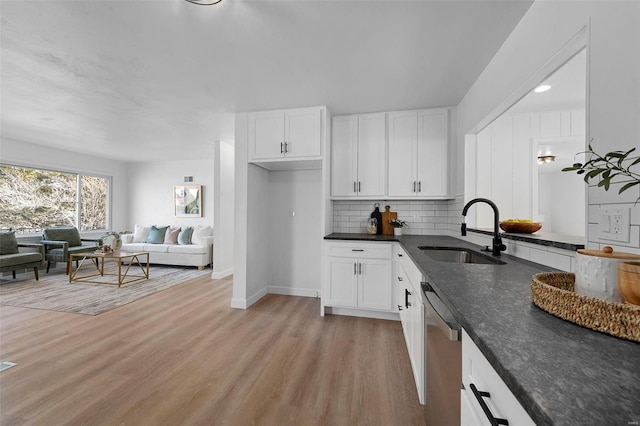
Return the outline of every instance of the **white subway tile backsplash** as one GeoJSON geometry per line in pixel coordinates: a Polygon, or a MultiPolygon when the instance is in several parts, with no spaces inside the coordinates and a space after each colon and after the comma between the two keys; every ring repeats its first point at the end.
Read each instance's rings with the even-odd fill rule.
{"type": "Polygon", "coordinates": [[[419,200],[383,201],[335,200],[333,204],[334,216],[334,232],[366,232],[366,223],[374,209],[374,204],[379,203],[380,212],[384,212],[384,205],[391,205],[391,211],[398,212],[398,218],[407,222],[409,226],[404,232],[408,234],[421,234],[426,230],[431,234],[440,234],[449,229],[448,223],[459,224],[460,218],[461,202],[451,201],[419,200]],[[455,207],[451,208],[450,203],[454,203],[455,207]]]}

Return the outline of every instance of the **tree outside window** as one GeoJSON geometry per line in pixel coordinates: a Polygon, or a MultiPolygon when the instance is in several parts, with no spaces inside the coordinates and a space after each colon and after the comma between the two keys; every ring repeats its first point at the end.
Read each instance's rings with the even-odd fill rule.
{"type": "Polygon", "coordinates": [[[77,226],[81,231],[96,230],[106,230],[108,226],[107,219],[109,186],[110,178],[5,165],[0,165],[0,230],[13,229],[18,234],[31,234],[40,233],[43,228],[51,226],[77,226]]]}

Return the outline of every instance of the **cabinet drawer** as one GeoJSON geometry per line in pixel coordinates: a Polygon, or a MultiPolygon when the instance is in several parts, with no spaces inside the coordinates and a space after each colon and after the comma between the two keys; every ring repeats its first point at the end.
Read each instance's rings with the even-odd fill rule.
{"type": "Polygon", "coordinates": [[[422,274],[418,268],[414,263],[408,256],[402,247],[397,242],[394,252],[394,260],[398,261],[403,267],[405,271],[408,278],[410,278],[413,283],[418,286],[419,290],[419,285],[422,280],[422,274]]]}
{"type": "Polygon", "coordinates": [[[387,243],[328,243],[326,247],[328,257],[334,257],[363,258],[378,259],[383,259],[390,260],[392,257],[392,245],[387,243]]]}
{"type": "Polygon", "coordinates": [[[471,339],[463,329],[462,338],[462,374],[465,396],[468,404],[472,406],[477,417],[483,418],[482,424],[487,418],[480,404],[480,399],[487,405],[493,417],[506,419],[511,425],[535,425],[533,421],[498,374],[471,339]],[[472,389],[474,386],[478,392],[487,392],[490,396],[476,397],[472,389]]]}

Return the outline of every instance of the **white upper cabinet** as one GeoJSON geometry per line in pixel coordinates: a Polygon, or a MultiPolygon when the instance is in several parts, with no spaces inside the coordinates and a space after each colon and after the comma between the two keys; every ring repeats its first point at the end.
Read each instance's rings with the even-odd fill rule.
{"type": "Polygon", "coordinates": [[[448,108],[392,112],[388,114],[389,126],[389,190],[388,195],[392,197],[405,198],[443,198],[448,196],[448,108]]]}
{"type": "Polygon", "coordinates": [[[376,113],[374,114],[366,114],[334,117],[332,123],[331,180],[331,193],[333,197],[381,197],[385,195],[386,183],[386,113],[376,113]]]}
{"type": "Polygon", "coordinates": [[[280,160],[284,158],[307,158],[320,157],[322,153],[323,123],[325,107],[312,107],[308,108],[254,112],[248,114],[249,128],[249,161],[264,160],[280,160]]]}
{"type": "Polygon", "coordinates": [[[358,122],[356,114],[348,116],[337,116],[332,118],[331,171],[331,194],[334,196],[357,196],[357,167],[358,159],[357,155],[358,145],[358,122]]]}
{"type": "Polygon", "coordinates": [[[402,111],[389,113],[388,117],[389,129],[389,154],[388,158],[389,168],[389,189],[390,195],[399,196],[415,197],[417,193],[417,162],[416,158],[418,135],[418,116],[417,111],[402,111]]]}

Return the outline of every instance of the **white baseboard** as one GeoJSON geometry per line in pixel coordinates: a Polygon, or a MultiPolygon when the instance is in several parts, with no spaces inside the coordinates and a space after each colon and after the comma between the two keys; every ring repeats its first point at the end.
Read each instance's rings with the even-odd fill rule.
{"type": "Polygon", "coordinates": [[[216,280],[225,278],[233,274],[233,268],[229,268],[229,269],[218,272],[216,271],[212,272],[212,279],[214,279],[216,280]]]}
{"type": "Polygon", "coordinates": [[[320,291],[318,290],[302,288],[296,288],[280,286],[268,286],[268,293],[273,294],[286,295],[293,296],[312,297],[316,298],[320,297],[320,291]]]}
{"type": "Polygon", "coordinates": [[[325,309],[325,314],[342,315],[369,318],[388,320],[400,321],[399,313],[389,312],[382,312],[370,310],[365,310],[348,308],[338,307],[330,307],[326,306],[325,309]]]}
{"type": "Polygon", "coordinates": [[[280,286],[270,286],[260,290],[250,297],[246,299],[232,299],[231,304],[231,308],[246,309],[268,294],[274,294],[291,296],[295,296],[319,298],[320,296],[320,291],[318,290],[299,288],[295,288],[280,286]]]}
{"type": "Polygon", "coordinates": [[[247,303],[245,299],[232,299],[231,302],[231,308],[238,309],[246,309],[247,307],[247,303]]]}
{"type": "Polygon", "coordinates": [[[246,299],[231,299],[231,307],[239,309],[246,309],[258,301],[268,293],[267,288],[263,288],[246,299]]]}

